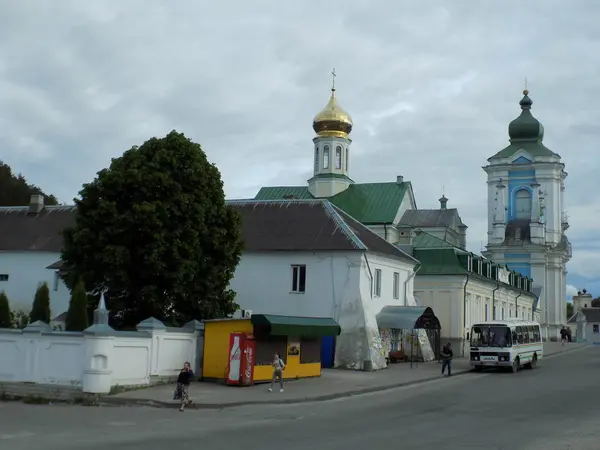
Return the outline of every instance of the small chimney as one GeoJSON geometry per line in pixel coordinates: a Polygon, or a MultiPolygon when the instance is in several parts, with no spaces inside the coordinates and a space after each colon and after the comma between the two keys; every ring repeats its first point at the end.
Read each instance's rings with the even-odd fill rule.
{"type": "Polygon", "coordinates": [[[397,178],[397,183],[399,184],[403,183],[403,177],[402,175],[398,175],[397,178]]]}
{"type": "Polygon", "coordinates": [[[444,210],[447,209],[447,205],[448,199],[444,196],[446,195],[441,195],[443,196],[439,199],[440,205],[440,209],[444,210]]]}
{"type": "Polygon", "coordinates": [[[44,196],[40,194],[33,194],[30,196],[29,213],[30,214],[37,214],[41,212],[44,208],[44,196]]]}

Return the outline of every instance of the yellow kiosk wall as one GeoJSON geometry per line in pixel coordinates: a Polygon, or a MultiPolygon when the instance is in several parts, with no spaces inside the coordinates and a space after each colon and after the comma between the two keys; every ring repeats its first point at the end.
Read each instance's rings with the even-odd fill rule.
{"type": "MultiPolygon", "coordinates": [[[[253,333],[253,326],[250,319],[226,319],[205,322],[203,373],[203,378],[226,379],[229,354],[229,348],[230,334],[234,332],[253,333]]],[[[300,355],[302,351],[300,340],[288,339],[287,345],[288,355],[281,355],[286,364],[284,372],[284,379],[291,379],[311,377],[321,376],[321,362],[300,364],[300,355]],[[289,355],[290,346],[299,347],[299,353],[295,355],[289,355]]],[[[262,365],[254,367],[254,382],[270,381],[272,377],[272,365],[262,365]]],[[[261,340],[256,340],[256,347],[261,346],[261,340]]]]}

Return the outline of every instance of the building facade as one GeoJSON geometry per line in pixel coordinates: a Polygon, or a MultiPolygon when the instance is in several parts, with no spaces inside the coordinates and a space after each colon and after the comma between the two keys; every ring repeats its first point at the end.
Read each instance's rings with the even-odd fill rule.
{"type": "Polygon", "coordinates": [[[487,174],[488,196],[488,241],[485,256],[535,280],[535,286],[539,292],[542,314],[540,318],[546,338],[554,340],[558,338],[560,328],[566,323],[566,264],[571,258],[571,245],[565,233],[569,226],[564,203],[565,180],[567,173],[559,155],[546,147],[543,142],[544,127],[531,113],[532,102],[526,89],[520,103],[522,114],[509,124],[510,145],[488,159],[488,164],[483,169],[487,174]]]}
{"type": "Polygon", "coordinates": [[[385,306],[416,306],[413,295],[416,260],[377,235],[326,200],[303,200],[269,201],[241,200],[229,202],[242,216],[242,236],[247,245],[230,285],[237,292],[236,301],[242,309],[257,314],[332,318],[341,326],[341,333],[335,341],[335,367],[363,370],[386,368],[385,355],[378,349],[381,336],[376,317],[385,306]]]}
{"type": "Polygon", "coordinates": [[[412,255],[421,262],[415,282],[415,295],[420,303],[433,308],[441,323],[442,340],[451,341],[456,349],[462,353],[468,340],[470,329],[477,322],[515,318],[538,320],[541,312],[537,308],[537,296],[533,291],[533,280],[483,257],[466,251],[422,230],[415,230],[412,242],[412,255]]]}
{"type": "Polygon", "coordinates": [[[30,313],[38,283],[48,283],[50,293],[51,317],[55,317],[68,310],[70,293],[53,264],[60,259],[63,240],[61,234],[63,230],[74,223],[75,208],[71,206],[44,206],[43,195],[31,195],[30,205],[21,207],[0,207],[0,290],[6,293],[12,310],[30,313]]]}

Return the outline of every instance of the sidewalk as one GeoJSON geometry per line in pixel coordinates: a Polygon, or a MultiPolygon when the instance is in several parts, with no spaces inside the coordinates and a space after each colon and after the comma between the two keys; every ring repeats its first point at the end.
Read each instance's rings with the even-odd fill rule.
{"type": "MultiPolygon", "coordinates": [[[[285,391],[281,394],[277,388],[271,393],[267,391],[269,385],[262,384],[246,387],[234,387],[213,383],[195,382],[190,387],[190,397],[194,402],[189,408],[217,409],[237,406],[259,404],[281,404],[320,401],[386,390],[425,382],[440,378],[441,365],[436,362],[414,363],[412,370],[409,363],[391,364],[388,369],[375,372],[366,372],[330,369],[323,369],[321,378],[317,378],[288,381],[284,384],[285,391]]],[[[163,385],[125,392],[100,398],[98,403],[108,405],[130,405],[175,408],[179,406],[178,402],[172,400],[175,385],[163,385]]],[[[545,355],[548,356],[581,348],[586,345],[573,343],[563,346],[559,343],[552,342],[544,344],[545,355]]],[[[464,357],[453,360],[453,376],[462,375],[470,372],[469,360],[464,357]]]]}

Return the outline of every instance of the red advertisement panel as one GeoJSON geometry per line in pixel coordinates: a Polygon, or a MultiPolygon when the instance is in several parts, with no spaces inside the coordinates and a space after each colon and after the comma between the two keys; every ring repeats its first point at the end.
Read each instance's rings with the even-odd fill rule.
{"type": "Polygon", "coordinates": [[[254,378],[255,352],[255,340],[246,338],[244,340],[244,348],[242,356],[242,386],[249,386],[253,384],[254,378]]]}

